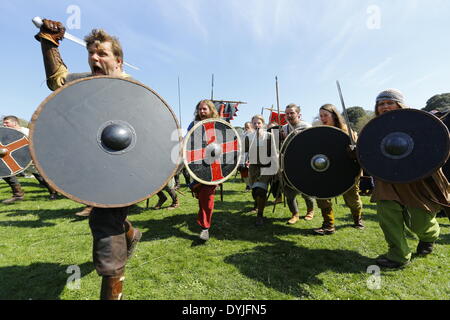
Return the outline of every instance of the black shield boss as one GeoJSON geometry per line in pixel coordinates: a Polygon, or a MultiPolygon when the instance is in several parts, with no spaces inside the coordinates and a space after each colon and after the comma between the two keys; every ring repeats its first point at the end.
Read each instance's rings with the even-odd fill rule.
{"type": "Polygon", "coordinates": [[[349,148],[351,142],[349,136],[343,131],[337,128],[329,126],[319,126],[317,127],[309,128],[299,133],[291,134],[282,146],[281,159],[281,163],[283,175],[288,185],[298,191],[307,195],[320,199],[328,199],[341,195],[350,189],[356,182],[362,170],[356,160],[352,158],[349,148]]]}
{"type": "Polygon", "coordinates": [[[195,124],[185,137],[183,148],[183,158],[185,166],[192,177],[198,182],[209,185],[214,185],[222,183],[228,179],[238,167],[241,155],[241,143],[238,132],[226,121],[219,119],[206,119],[195,124]]]}
{"type": "Polygon", "coordinates": [[[361,131],[357,144],[357,157],[362,167],[371,175],[376,178],[389,183],[407,183],[426,178],[442,167],[448,158],[450,149],[449,130],[438,118],[427,112],[414,109],[398,109],[383,114],[371,120],[361,131]]]}
{"type": "Polygon", "coordinates": [[[91,206],[104,208],[128,206],[148,198],[163,188],[174,174],[180,157],[180,140],[179,125],[173,112],[169,106],[155,91],[136,81],[105,76],[81,79],[67,84],[50,95],[38,108],[32,118],[30,137],[31,141],[31,155],[37,168],[49,184],[59,192],[71,199],[91,206]]]}
{"type": "Polygon", "coordinates": [[[29,146],[29,141],[26,135],[19,131],[18,130],[6,127],[0,127],[0,178],[10,177],[18,174],[25,170],[32,162],[29,146]]]}

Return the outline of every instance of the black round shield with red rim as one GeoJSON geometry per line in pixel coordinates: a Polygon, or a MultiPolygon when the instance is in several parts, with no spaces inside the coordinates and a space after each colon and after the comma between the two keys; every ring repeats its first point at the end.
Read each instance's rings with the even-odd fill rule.
{"type": "Polygon", "coordinates": [[[241,143],[238,132],[226,121],[219,119],[206,119],[195,124],[185,137],[183,147],[183,159],[186,167],[191,176],[198,182],[209,185],[214,185],[222,183],[230,177],[238,167],[241,155],[241,143]]]}
{"type": "Polygon", "coordinates": [[[444,165],[449,156],[450,148],[449,132],[447,128],[438,118],[427,112],[415,109],[397,109],[383,114],[368,122],[361,132],[357,144],[357,157],[362,167],[371,175],[376,178],[389,183],[410,183],[428,177],[444,165]]]}
{"type": "Polygon", "coordinates": [[[26,135],[18,130],[6,127],[0,127],[0,178],[10,177],[18,174],[25,170],[30,165],[32,160],[31,158],[29,146],[29,141],[26,135]]]}
{"type": "Polygon", "coordinates": [[[303,130],[302,132],[289,136],[282,148],[281,159],[281,163],[283,175],[287,181],[288,185],[300,192],[319,199],[328,199],[341,195],[350,189],[356,182],[362,170],[356,160],[352,158],[349,148],[351,142],[349,136],[343,131],[337,128],[329,126],[318,126],[303,130]]]}
{"type": "Polygon", "coordinates": [[[177,120],[169,105],[153,90],[136,81],[103,76],[81,79],[67,84],[50,95],[38,108],[33,116],[30,130],[31,154],[37,168],[47,182],[59,192],[71,199],[91,206],[104,208],[128,206],[146,199],[162,189],[175,173],[179,159],[181,139],[177,120]]]}

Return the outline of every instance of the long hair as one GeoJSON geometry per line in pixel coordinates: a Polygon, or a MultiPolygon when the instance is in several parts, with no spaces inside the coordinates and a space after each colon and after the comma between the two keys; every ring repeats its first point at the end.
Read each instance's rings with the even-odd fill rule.
{"type": "Polygon", "coordinates": [[[211,115],[209,118],[220,118],[219,114],[214,104],[211,100],[203,99],[205,100],[201,100],[196,106],[194,114],[194,119],[195,121],[199,121],[201,120],[198,110],[201,104],[203,104],[203,103],[207,105],[210,111],[211,115]]]}
{"type": "Polygon", "coordinates": [[[348,129],[344,119],[343,117],[337,109],[333,104],[326,104],[322,106],[321,105],[320,110],[324,110],[330,112],[332,115],[334,121],[335,127],[336,127],[348,133],[348,129]]]}

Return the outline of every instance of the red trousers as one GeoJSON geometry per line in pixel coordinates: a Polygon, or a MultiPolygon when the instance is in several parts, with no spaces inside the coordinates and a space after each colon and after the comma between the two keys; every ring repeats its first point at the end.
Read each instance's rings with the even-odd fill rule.
{"type": "Polygon", "coordinates": [[[214,200],[216,185],[204,185],[202,184],[198,193],[199,205],[199,210],[197,218],[197,222],[201,227],[205,229],[210,228],[211,225],[212,215],[214,207],[214,200]]]}

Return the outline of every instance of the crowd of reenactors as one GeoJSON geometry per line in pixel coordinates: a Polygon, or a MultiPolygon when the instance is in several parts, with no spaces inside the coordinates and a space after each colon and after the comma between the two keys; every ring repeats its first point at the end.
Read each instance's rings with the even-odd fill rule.
{"type": "MultiPolygon", "coordinates": [[[[435,216],[449,202],[449,184],[441,169],[437,169],[427,179],[401,184],[391,183],[374,178],[367,173],[359,175],[352,186],[341,195],[350,211],[353,222],[353,227],[360,230],[364,229],[362,195],[370,195],[377,206],[377,215],[388,246],[388,253],[375,259],[378,265],[387,268],[402,268],[410,263],[412,252],[407,243],[404,231],[405,225],[418,236],[419,242],[415,252],[420,255],[426,255],[431,253],[441,230],[435,216]],[[434,201],[437,197],[441,202],[434,201]]],[[[285,148],[294,137],[313,127],[302,119],[300,106],[293,103],[285,106],[287,125],[266,125],[263,115],[255,115],[245,126],[241,141],[241,161],[237,166],[244,183],[243,192],[247,195],[251,194],[254,203],[255,225],[260,226],[265,224],[264,211],[271,193],[277,203],[284,197],[291,215],[286,223],[292,225],[302,219],[309,221],[314,218],[316,205],[320,210],[323,222],[321,227],[312,231],[319,235],[330,235],[336,232],[332,198],[317,198],[300,191],[280,174],[279,158],[285,148]],[[305,201],[306,213],[300,212],[297,195],[305,201]],[[267,161],[263,162],[259,157],[265,157],[267,161]]],[[[130,206],[103,208],[88,205],[80,215],[88,217],[93,239],[93,261],[97,272],[102,278],[100,299],[121,299],[125,267],[142,235],[127,218],[130,206]]],[[[48,88],[53,91],[75,80],[96,76],[105,75],[126,79],[131,77],[123,71],[123,53],[119,41],[102,30],[93,29],[86,39],[90,72],[79,74],[70,74],[58,50],[66,28],[59,22],[43,19],[43,25],[35,37],[41,44],[48,88]]],[[[157,195],[159,200],[153,209],[161,209],[168,199],[163,190],[169,195],[171,202],[167,209],[173,209],[181,207],[176,190],[180,188],[180,174],[184,175],[187,184],[198,201],[197,222],[201,228],[199,236],[202,241],[209,240],[215,199],[215,195],[218,184],[204,183],[190,176],[185,165],[180,165],[175,175],[157,195]]],[[[408,108],[402,93],[394,89],[389,89],[377,94],[374,103],[376,117],[395,110],[408,108]]],[[[356,141],[358,137],[348,126],[344,118],[333,104],[324,104],[319,109],[320,125],[337,128],[356,141]]],[[[219,119],[219,115],[211,100],[202,100],[195,106],[194,119],[187,131],[197,123],[210,119],[219,119]]],[[[9,204],[24,200],[24,192],[15,176],[3,178],[11,187],[13,195],[2,203],[9,204]]],[[[38,172],[34,170],[33,175],[48,189],[51,199],[56,199],[58,193],[42,177],[38,172]]],[[[8,116],[3,119],[3,125],[23,131],[16,116],[8,116]]]]}

